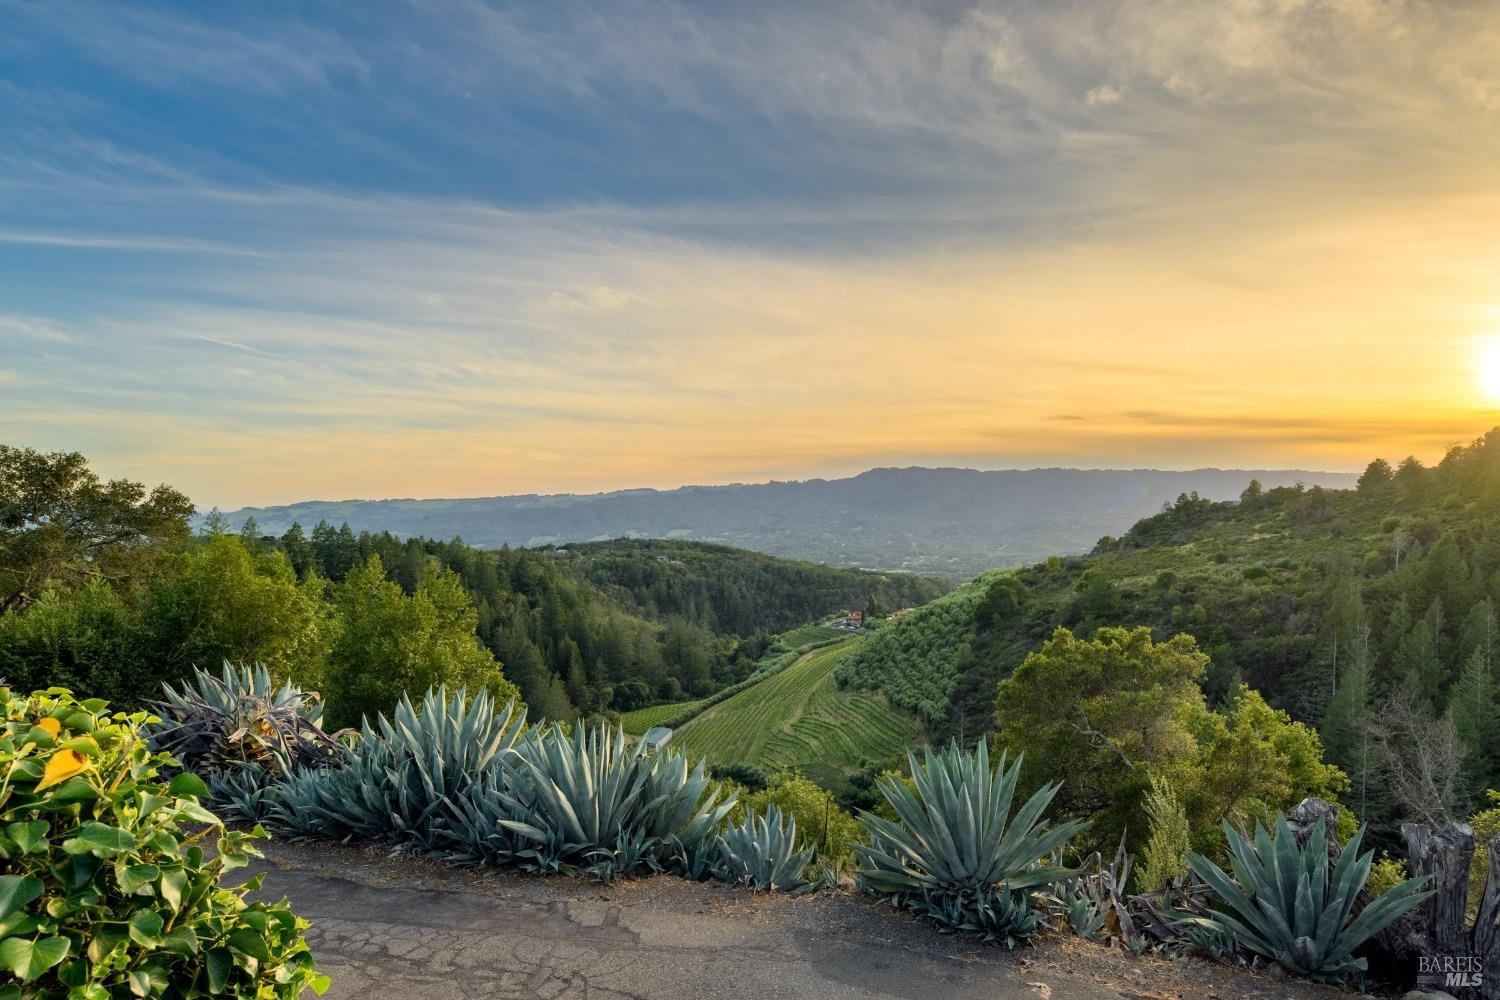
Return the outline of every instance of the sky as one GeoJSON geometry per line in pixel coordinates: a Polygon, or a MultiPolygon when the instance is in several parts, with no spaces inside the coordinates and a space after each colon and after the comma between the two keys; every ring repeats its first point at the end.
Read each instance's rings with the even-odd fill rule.
{"type": "Polygon", "coordinates": [[[1500,422],[1500,4],[1273,0],[1008,3],[819,2],[695,3],[276,2],[174,5],[0,2],[0,443],[85,452],[100,472],[179,486],[205,508],[353,497],[494,495],[834,476],[882,465],[1361,468],[1372,456],[1432,458],[1500,422]]]}

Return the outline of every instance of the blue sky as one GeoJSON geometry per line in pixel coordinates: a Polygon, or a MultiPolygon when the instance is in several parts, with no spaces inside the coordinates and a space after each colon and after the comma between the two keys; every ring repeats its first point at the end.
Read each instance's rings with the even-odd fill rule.
{"type": "Polygon", "coordinates": [[[1495,422],[1493,401],[1475,392],[1474,361],[1500,329],[1496,258],[1500,16],[1491,4],[1328,2],[573,4],[404,3],[110,4],[0,2],[0,438],[41,447],[85,450],[104,471],[181,484],[206,506],[344,496],[469,495],[841,474],[877,464],[1298,465],[1350,468],[1377,453],[1434,452],[1495,422]]]}

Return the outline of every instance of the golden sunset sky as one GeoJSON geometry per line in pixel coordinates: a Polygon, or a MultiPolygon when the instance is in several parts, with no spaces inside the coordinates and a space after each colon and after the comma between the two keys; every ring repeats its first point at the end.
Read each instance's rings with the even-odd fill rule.
{"type": "Polygon", "coordinates": [[[0,114],[18,140],[0,154],[0,441],[87,453],[102,472],[176,484],[206,508],[330,498],[557,492],[841,475],[880,465],[1360,468],[1373,456],[1435,458],[1500,421],[1500,3],[1162,3],[611,5],[383,5],[369,18],[310,8],[295,20],[186,6],[0,5],[15,28],[0,66],[0,114]]]}

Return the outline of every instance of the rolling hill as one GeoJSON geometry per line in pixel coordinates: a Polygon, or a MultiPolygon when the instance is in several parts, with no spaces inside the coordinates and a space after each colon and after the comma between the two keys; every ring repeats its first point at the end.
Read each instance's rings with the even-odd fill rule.
{"type": "Polygon", "coordinates": [[[836,788],[866,760],[883,761],[897,756],[921,738],[921,728],[913,716],[893,709],[882,697],[871,693],[841,690],[833,677],[837,665],[866,639],[853,637],[843,642],[808,652],[787,668],[709,708],[678,729],[673,739],[677,746],[717,762],[750,763],[770,772],[793,767],[826,787],[836,788]]]}
{"type": "Polygon", "coordinates": [[[283,506],[246,508],[227,514],[233,525],[252,515],[263,529],[279,534],[296,522],[309,529],[320,521],[402,536],[459,537],[478,547],[551,545],[626,537],[691,539],[718,542],[769,554],[836,565],[909,570],[962,581],[994,567],[1019,565],[1052,555],[1085,552],[1103,535],[1116,534],[1181,494],[1193,492],[1215,500],[1235,497],[1253,476],[1269,488],[1302,482],[1327,487],[1352,487],[1352,474],[1287,470],[1195,470],[1191,471],[1046,469],[986,471],[948,468],[881,468],[843,479],[718,486],[690,486],[664,491],[641,489],[586,495],[533,495],[466,499],[309,501],[283,506]]]}
{"type": "MultiPolygon", "coordinates": [[[[996,684],[1060,626],[1085,636],[1105,625],[1150,626],[1160,639],[1187,632],[1211,658],[1202,685],[1212,701],[1229,696],[1244,682],[1295,718],[1319,727],[1331,759],[1357,778],[1368,768],[1364,747],[1399,722],[1411,730],[1407,737],[1466,747],[1456,801],[1433,805],[1462,815],[1477,791],[1500,782],[1500,684],[1500,433],[1499,428],[1467,447],[1456,447],[1434,468],[1409,460],[1394,470],[1384,461],[1373,462],[1355,490],[1249,489],[1235,502],[1188,496],[1079,557],[1049,559],[1020,569],[986,575],[888,626],[842,660],[837,677],[849,686],[881,691],[895,708],[922,714],[935,740],[957,735],[972,740],[992,726],[996,684]]],[[[1379,788],[1373,775],[1367,788],[1373,801],[1379,788]]]]}

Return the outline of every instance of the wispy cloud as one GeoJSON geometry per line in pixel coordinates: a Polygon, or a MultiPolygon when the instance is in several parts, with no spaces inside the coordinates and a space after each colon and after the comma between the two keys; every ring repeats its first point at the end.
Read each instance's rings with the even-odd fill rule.
{"type": "Polygon", "coordinates": [[[16,136],[0,154],[0,334],[9,381],[0,401],[7,436],[99,452],[138,476],[178,479],[208,504],[320,496],[539,491],[815,474],[861,457],[962,456],[974,464],[1093,462],[1112,453],[1142,464],[1358,465],[1383,440],[1414,450],[1491,416],[1469,378],[1474,342],[1500,328],[1494,273],[1500,13],[1484,5],[1422,6],[1365,2],[913,5],[900,3],[731,5],[410,3],[349,19],[336,7],[253,13],[226,5],[179,10],[94,4],[0,3],[12,23],[0,104],[16,136]]]}

